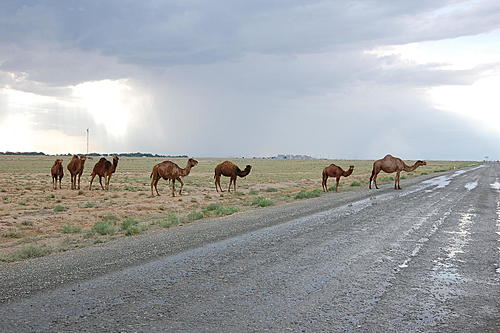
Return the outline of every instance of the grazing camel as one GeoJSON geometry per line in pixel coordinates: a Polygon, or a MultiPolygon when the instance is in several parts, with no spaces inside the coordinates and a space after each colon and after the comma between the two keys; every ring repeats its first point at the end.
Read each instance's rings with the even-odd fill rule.
{"type": "Polygon", "coordinates": [[[71,175],[71,189],[80,189],[80,179],[83,172],[84,166],[86,160],[86,156],[82,156],[74,155],[71,160],[67,167],[71,175]],[[78,185],[76,185],[77,179],[78,176],[78,185]]]}
{"type": "Polygon", "coordinates": [[[172,196],[175,197],[175,181],[178,180],[181,184],[179,195],[181,195],[184,184],[181,178],[190,174],[191,168],[197,165],[199,162],[189,157],[186,167],[184,169],[179,167],[178,165],[170,161],[165,161],[158,164],[154,166],[151,174],[149,178],[152,178],[151,185],[151,193],[154,197],[153,190],[153,185],[155,189],[158,196],[160,195],[157,189],[157,184],[160,178],[172,181],[172,196]]]}
{"type": "Polygon", "coordinates": [[[216,166],[215,171],[214,180],[215,178],[215,186],[218,193],[218,186],[223,193],[225,191],[221,189],[220,179],[221,175],[225,176],[230,177],[230,181],[229,185],[228,192],[230,192],[231,184],[234,183],[234,190],[236,193],[236,181],[237,177],[245,177],[250,173],[251,169],[251,165],[247,165],[243,171],[233,163],[229,161],[226,161],[216,166]]]}
{"type": "Polygon", "coordinates": [[[400,158],[393,157],[392,155],[387,155],[383,158],[375,161],[373,164],[372,174],[371,174],[369,187],[371,190],[372,180],[377,189],[376,179],[378,174],[381,170],[387,173],[392,173],[396,172],[395,183],[395,189],[401,190],[400,183],[400,172],[403,171],[409,172],[413,171],[420,166],[426,165],[425,161],[417,160],[413,166],[409,166],[404,163],[400,158]]]}
{"type": "Polygon", "coordinates": [[[91,174],[89,189],[90,191],[92,188],[92,182],[96,175],[99,176],[99,182],[103,190],[109,190],[110,179],[112,175],[116,170],[118,164],[119,156],[113,156],[113,163],[112,163],[103,157],[96,163],[91,174]],[[105,184],[106,188],[103,187],[102,180],[102,176],[105,180],[105,184]]]}
{"type": "Polygon", "coordinates": [[[61,189],[61,182],[64,175],[64,169],[62,164],[63,160],[61,159],[56,159],[55,163],[54,164],[51,168],[51,172],[53,184],[53,189],[56,190],[57,188],[57,182],[59,179],[59,189],[61,189]]]}
{"type": "Polygon", "coordinates": [[[323,190],[324,192],[328,192],[327,181],[328,177],[331,177],[336,178],[336,185],[335,192],[338,192],[339,181],[341,176],[347,177],[351,175],[355,167],[351,165],[347,171],[345,171],[340,167],[334,164],[332,164],[329,166],[324,168],[322,175],[322,184],[323,190]]]}

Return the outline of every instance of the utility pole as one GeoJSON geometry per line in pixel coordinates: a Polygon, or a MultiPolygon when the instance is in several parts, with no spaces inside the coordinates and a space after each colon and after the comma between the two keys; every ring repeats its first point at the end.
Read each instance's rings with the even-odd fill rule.
{"type": "Polygon", "coordinates": [[[86,129],[87,137],[87,148],[86,153],[88,156],[89,152],[89,128],[86,129]]]}

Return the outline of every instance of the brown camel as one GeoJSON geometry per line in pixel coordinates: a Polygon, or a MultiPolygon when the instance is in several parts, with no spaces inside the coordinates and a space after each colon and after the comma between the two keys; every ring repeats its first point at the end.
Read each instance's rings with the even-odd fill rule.
{"type": "Polygon", "coordinates": [[[151,185],[151,192],[153,197],[153,185],[155,189],[158,196],[160,195],[157,189],[157,184],[160,178],[172,181],[172,196],[175,197],[175,181],[178,180],[181,184],[179,195],[181,195],[184,184],[181,178],[190,174],[191,168],[197,165],[199,162],[189,157],[186,167],[184,169],[179,167],[178,165],[170,161],[165,161],[158,164],[154,166],[151,174],[149,178],[152,178],[151,185]]]}
{"type": "Polygon", "coordinates": [[[64,175],[64,169],[62,164],[63,160],[61,159],[56,159],[55,163],[54,164],[51,168],[51,172],[53,184],[53,189],[56,190],[57,188],[57,182],[59,179],[59,189],[61,189],[61,182],[64,175]]]}
{"type": "Polygon", "coordinates": [[[80,189],[80,179],[84,169],[84,165],[86,160],[86,156],[82,156],[74,155],[71,160],[67,167],[71,175],[71,189],[80,189]],[[78,178],[78,185],[76,184],[77,182],[77,176],[78,178]]]}
{"type": "Polygon", "coordinates": [[[323,190],[324,192],[328,192],[327,181],[328,177],[331,177],[336,178],[336,185],[335,192],[338,192],[339,181],[341,176],[347,177],[351,175],[355,167],[351,165],[347,171],[345,171],[340,167],[334,164],[332,164],[329,166],[324,168],[322,175],[322,182],[323,190]]]}
{"type": "Polygon", "coordinates": [[[214,180],[215,178],[215,186],[218,193],[218,186],[223,193],[225,191],[221,189],[220,179],[221,175],[225,176],[230,177],[230,181],[229,185],[228,192],[230,192],[231,184],[234,183],[234,190],[236,193],[236,181],[237,177],[245,177],[250,173],[251,169],[251,165],[247,165],[243,171],[233,163],[229,161],[226,161],[216,166],[215,171],[214,180]]]}
{"type": "Polygon", "coordinates": [[[112,175],[116,170],[118,164],[119,156],[113,156],[113,161],[112,163],[103,157],[96,163],[91,174],[89,189],[90,191],[92,188],[92,182],[96,175],[99,176],[99,182],[103,190],[109,190],[110,179],[112,175]],[[106,188],[103,187],[102,180],[103,176],[105,180],[105,184],[106,188]]]}
{"type": "Polygon", "coordinates": [[[376,179],[378,174],[381,170],[387,173],[392,173],[396,172],[395,183],[395,189],[401,190],[400,183],[400,172],[403,171],[409,172],[413,171],[420,166],[426,165],[425,161],[417,160],[413,166],[409,166],[404,163],[400,158],[393,157],[392,155],[387,155],[383,158],[375,161],[373,164],[372,174],[371,174],[369,187],[371,190],[372,180],[377,189],[376,179]]]}

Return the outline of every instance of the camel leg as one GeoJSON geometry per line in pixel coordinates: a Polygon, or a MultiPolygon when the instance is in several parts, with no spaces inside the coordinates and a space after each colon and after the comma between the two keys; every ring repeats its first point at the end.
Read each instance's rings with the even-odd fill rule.
{"type": "Polygon", "coordinates": [[[182,194],[182,190],[184,185],[184,183],[180,177],[176,179],[180,182],[181,185],[179,193],[180,196],[182,194]]]}
{"type": "Polygon", "coordinates": [[[80,190],[80,180],[81,176],[82,175],[78,174],[78,188],[76,189],[80,190]]]}
{"type": "Polygon", "coordinates": [[[62,175],[59,179],[59,189],[62,189],[62,183],[61,185],[62,181],[62,177],[63,179],[62,175]]]}
{"type": "Polygon", "coordinates": [[[152,177],[151,184],[151,197],[154,197],[154,194],[153,189],[156,178],[157,177],[152,177]]]}
{"type": "Polygon", "coordinates": [[[400,172],[397,172],[396,174],[395,185],[395,189],[400,190],[401,190],[400,183],[400,172]]]}
{"type": "Polygon", "coordinates": [[[172,183],[171,181],[172,187],[172,196],[175,197],[175,179],[172,179],[172,183]]]}
{"type": "Polygon", "coordinates": [[[237,177],[235,177],[233,183],[234,187],[234,191],[236,194],[237,189],[236,185],[237,179],[237,177]]]}
{"type": "Polygon", "coordinates": [[[336,180],[336,185],[335,192],[338,192],[338,189],[340,177],[337,177],[336,180]]]}
{"type": "Polygon", "coordinates": [[[376,173],[373,178],[373,182],[376,189],[379,189],[376,182],[378,174],[379,173],[376,173]]]}
{"type": "Polygon", "coordinates": [[[323,175],[322,182],[322,187],[324,192],[328,192],[327,183],[328,176],[327,175],[323,175]]]}
{"type": "Polygon", "coordinates": [[[159,191],[158,193],[157,185],[160,179],[160,177],[159,177],[157,178],[156,179],[154,185],[157,195],[158,196],[160,196],[159,191]]]}
{"type": "Polygon", "coordinates": [[[107,175],[109,176],[105,176],[105,185],[106,191],[109,191],[110,183],[111,175],[107,175]]]}
{"type": "Polygon", "coordinates": [[[89,184],[89,190],[92,190],[92,184],[95,177],[95,174],[91,174],[91,178],[89,184]]]}
{"type": "Polygon", "coordinates": [[[75,184],[75,177],[77,176],[72,174],[71,177],[71,190],[74,190],[76,185],[75,184]]]}
{"type": "Polygon", "coordinates": [[[220,189],[220,191],[223,192],[225,191],[222,189],[220,181],[221,177],[220,175],[216,175],[215,180],[217,193],[219,191],[218,189],[219,187],[220,189]],[[218,185],[218,188],[217,187],[218,185]]]}
{"type": "Polygon", "coordinates": [[[101,186],[102,190],[104,190],[105,189],[102,183],[102,176],[99,175],[99,182],[101,186]]]}

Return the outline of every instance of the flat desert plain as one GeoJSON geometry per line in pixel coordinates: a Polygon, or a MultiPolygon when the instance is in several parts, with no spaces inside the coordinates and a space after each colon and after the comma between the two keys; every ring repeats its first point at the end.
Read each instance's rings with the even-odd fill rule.
{"type": "MultiPolygon", "coordinates": [[[[221,183],[226,192],[217,194],[214,183],[214,167],[226,159],[196,158],[200,162],[184,180],[185,184],[182,196],[172,197],[170,188],[166,181],[160,180],[158,186],[161,196],[152,197],[150,190],[150,174],[153,166],[164,160],[170,160],[185,168],[187,158],[120,158],[116,173],[112,177],[109,191],[101,190],[97,177],[94,181],[92,191],[88,190],[90,172],[99,158],[95,157],[87,159],[79,190],[70,190],[70,174],[66,167],[70,160],[70,156],[0,156],[0,262],[11,262],[105,242],[121,237],[128,237],[147,232],[166,232],[167,228],[181,226],[186,223],[203,223],[203,218],[235,214],[270,205],[276,205],[325,194],[321,190],[321,176],[323,168],[334,163],[347,170],[350,164],[355,166],[353,174],[346,178],[342,178],[338,193],[367,189],[373,161],[245,159],[231,159],[242,169],[248,164],[252,165],[252,170],[248,177],[237,179],[237,192],[227,193],[228,177],[222,177],[221,183]],[[53,190],[50,169],[56,158],[63,158],[64,176],[61,189],[53,190]]],[[[471,166],[477,162],[447,161],[428,161],[427,165],[409,173],[403,172],[402,179],[471,166]]],[[[394,175],[381,173],[378,179],[379,186],[391,188],[394,175]]],[[[335,180],[329,179],[328,186],[333,187],[335,180]]],[[[415,161],[406,161],[409,166],[415,161]]]]}

